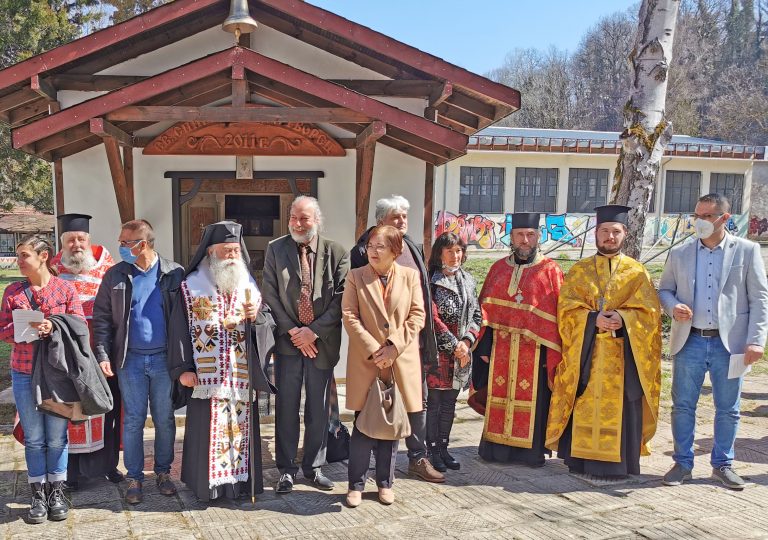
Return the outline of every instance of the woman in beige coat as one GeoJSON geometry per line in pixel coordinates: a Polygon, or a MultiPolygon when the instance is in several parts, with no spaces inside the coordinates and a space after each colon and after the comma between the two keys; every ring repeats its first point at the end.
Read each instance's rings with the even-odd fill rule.
{"type": "MultiPolygon", "coordinates": [[[[346,406],[357,416],[364,406],[369,389],[380,369],[383,378],[387,378],[393,366],[397,385],[408,413],[422,411],[422,380],[418,336],[425,323],[425,313],[419,275],[415,270],[398,265],[394,260],[401,254],[403,247],[401,235],[393,226],[375,226],[368,238],[367,250],[369,265],[350,271],[347,277],[342,302],[343,323],[349,337],[346,386],[347,390],[346,406]]],[[[375,452],[376,464],[376,480],[379,490],[379,501],[386,505],[395,501],[392,489],[398,441],[372,439],[362,433],[355,427],[351,437],[348,469],[349,489],[346,503],[351,507],[359,506],[362,498],[371,452],[375,452]]]]}

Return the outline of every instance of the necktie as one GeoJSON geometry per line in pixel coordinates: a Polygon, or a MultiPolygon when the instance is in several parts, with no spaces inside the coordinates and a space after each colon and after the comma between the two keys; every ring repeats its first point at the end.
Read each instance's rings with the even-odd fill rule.
{"type": "Polygon", "coordinates": [[[298,311],[299,321],[306,326],[314,320],[312,301],[311,300],[312,290],[310,268],[307,252],[308,250],[308,245],[300,245],[301,287],[298,305],[298,311]]]}

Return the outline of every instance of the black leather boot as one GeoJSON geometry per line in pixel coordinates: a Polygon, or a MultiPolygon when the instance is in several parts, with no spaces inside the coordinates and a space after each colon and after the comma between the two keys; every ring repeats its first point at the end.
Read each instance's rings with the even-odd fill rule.
{"type": "Polygon", "coordinates": [[[434,469],[441,473],[446,472],[447,468],[441,456],[437,443],[431,442],[428,445],[428,458],[434,469]]]}
{"type": "Polygon", "coordinates": [[[57,481],[49,484],[48,507],[48,519],[52,521],[61,521],[67,519],[69,510],[69,500],[65,497],[63,489],[64,481],[57,481]]]}
{"type": "Polygon", "coordinates": [[[449,454],[448,449],[448,440],[443,438],[439,446],[439,453],[442,460],[444,464],[448,469],[455,470],[459,470],[461,466],[459,462],[455,458],[449,454]]]}
{"type": "Polygon", "coordinates": [[[28,516],[28,522],[32,524],[36,524],[44,522],[47,518],[48,510],[44,483],[33,483],[29,485],[32,492],[32,496],[28,516]]]}

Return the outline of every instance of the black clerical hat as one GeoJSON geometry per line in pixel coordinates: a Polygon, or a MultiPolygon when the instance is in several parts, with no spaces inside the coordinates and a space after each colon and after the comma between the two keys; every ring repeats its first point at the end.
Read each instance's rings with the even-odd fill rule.
{"type": "Polygon", "coordinates": [[[596,216],[596,223],[599,224],[606,222],[617,222],[628,226],[628,213],[631,208],[623,205],[604,205],[595,208],[596,216]]]}
{"type": "Polygon", "coordinates": [[[242,226],[238,223],[231,221],[222,221],[205,226],[201,240],[197,250],[186,269],[185,276],[194,270],[207,255],[208,248],[216,244],[223,243],[239,243],[241,246],[241,255],[247,266],[250,265],[250,258],[242,234],[242,226]]]}
{"type": "Polygon", "coordinates": [[[512,214],[511,218],[511,228],[514,229],[525,228],[538,229],[540,221],[540,213],[530,212],[517,212],[512,214]]]}
{"type": "Polygon", "coordinates": [[[84,214],[74,213],[70,213],[66,214],[62,214],[58,216],[58,230],[59,234],[67,232],[84,232],[89,233],[89,222],[92,216],[84,214]]]}

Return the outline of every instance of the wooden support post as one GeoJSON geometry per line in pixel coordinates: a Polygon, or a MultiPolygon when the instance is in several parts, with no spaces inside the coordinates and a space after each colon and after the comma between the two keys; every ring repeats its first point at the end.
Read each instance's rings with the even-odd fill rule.
{"type": "Polygon", "coordinates": [[[248,82],[245,77],[245,71],[242,65],[235,65],[232,69],[232,107],[244,107],[248,101],[248,82]]]}
{"type": "Polygon", "coordinates": [[[121,146],[131,147],[134,145],[133,136],[127,133],[113,124],[101,118],[94,118],[89,120],[90,128],[90,132],[103,138],[109,137],[115,139],[121,146]]]}
{"type": "Polygon", "coordinates": [[[375,121],[356,137],[356,216],[355,237],[358,238],[366,231],[369,209],[376,141],[386,134],[386,126],[383,122],[375,121]]]}
{"type": "Polygon", "coordinates": [[[53,165],[55,190],[55,214],[58,215],[65,213],[64,198],[64,191],[63,164],[61,159],[55,161],[53,165]]]}
{"type": "Polygon", "coordinates": [[[433,202],[434,198],[434,187],[435,167],[432,163],[425,162],[425,180],[424,203],[423,228],[423,246],[425,257],[429,261],[433,239],[433,221],[432,223],[434,208],[433,202]]]}
{"type": "Polygon", "coordinates": [[[115,138],[106,135],[103,140],[109,165],[116,197],[120,217],[122,224],[135,218],[134,208],[133,191],[132,180],[129,186],[118,142],[115,138]]]}

